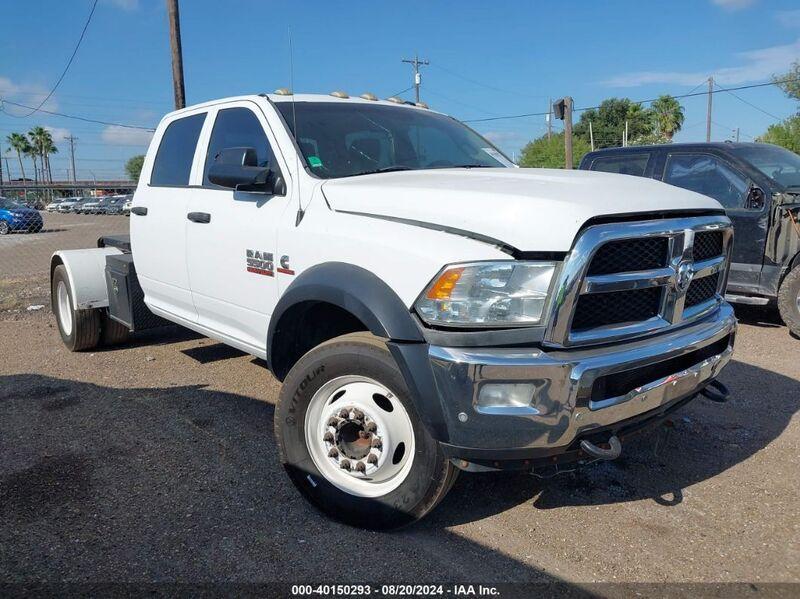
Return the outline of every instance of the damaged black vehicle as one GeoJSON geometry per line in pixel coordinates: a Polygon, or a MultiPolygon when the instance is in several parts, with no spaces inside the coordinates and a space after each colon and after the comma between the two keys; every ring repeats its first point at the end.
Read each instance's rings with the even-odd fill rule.
{"type": "Polygon", "coordinates": [[[735,235],[726,299],[733,303],[760,305],[776,303],[784,322],[796,336],[800,336],[800,155],[772,144],[723,142],[719,143],[690,143],[603,149],[586,154],[581,161],[580,169],[610,172],[652,178],[710,196],[722,204],[734,225],[735,235]]]}

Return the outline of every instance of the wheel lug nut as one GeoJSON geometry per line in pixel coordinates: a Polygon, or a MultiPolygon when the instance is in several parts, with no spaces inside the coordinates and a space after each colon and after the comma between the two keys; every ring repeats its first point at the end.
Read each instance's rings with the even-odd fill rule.
{"type": "Polygon", "coordinates": [[[367,432],[362,430],[363,431],[359,431],[359,438],[364,439],[366,439],[370,437],[370,433],[367,432]]]}
{"type": "Polygon", "coordinates": [[[378,463],[378,456],[372,453],[370,453],[367,458],[367,462],[374,465],[378,463]]]}
{"type": "Polygon", "coordinates": [[[381,439],[376,437],[372,439],[371,445],[373,448],[380,449],[382,448],[382,441],[381,439]]]}
{"type": "Polygon", "coordinates": [[[332,443],[334,442],[334,437],[333,433],[329,432],[325,432],[323,439],[325,442],[332,443]]]}
{"type": "Polygon", "coordinates": [[[374,433],[377,429],[377,425],[373,422],[368,422],[365,426],[365,430],[370,433],[374,433]]]}
{"type": "Polygon", "coordinates": [[[354,409],[352,413],[352,418],[355,420],[362,420],[364,417],[364,413],[358,409],[354,409]]]}
{"type": "Polygon", "coordinates": [[[360,473],[365,473],[366,469],[366,465],[362,462],[357,462],[355,468],[356,471],[360,473]]]}
{"type": "Polygon", "coordinates": [[[351,469],[350,461],[347,459],[343,459],[340,463],[340,468],[344,469],[345,470],[350,471],[351,469]]]}
{"type": "Polygon", "coordinates": [[[331,448],[328,454],[328,457],[333,458],[338,458],[339,453],[337,449],[335,448],[331,448]]]}
{"type": "Polygon", "coordinates": [[[340,420],[336,417],[331,417],[326,425],[333,427],[337,427],[340,420]]]}
{"type": "Polygon", "coordinates": [[[349,411],[346,409],[342,409],[339,414],[340,418],[345,419],[349,418],[349,411]]]}

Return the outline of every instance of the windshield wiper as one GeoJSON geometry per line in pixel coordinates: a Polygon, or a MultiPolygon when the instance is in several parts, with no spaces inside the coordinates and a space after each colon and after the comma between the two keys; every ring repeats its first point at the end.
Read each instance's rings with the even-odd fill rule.
{"type": "Polygon", "coordinates": [[[400,171],[415,170],[412,167],[400,165],[394,165],[376,169],[353,173],[345,176],[358,176],[372,174],[384,173],[400,171]]]}

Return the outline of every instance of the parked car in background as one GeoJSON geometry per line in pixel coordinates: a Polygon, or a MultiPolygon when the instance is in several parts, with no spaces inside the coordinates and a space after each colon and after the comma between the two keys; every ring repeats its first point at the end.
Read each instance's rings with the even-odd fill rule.
{"type": "Polygon", "coordinates": [[[75,212],[82,214],[99,214],[105,212],[105,207],[102,203],[106,196],[96,198],[90,198],[75,208],[75,212]]]}
{"type": "Polygon", "coordinates": [[[0,235],[5,235],[11,232],[18,231],[24,231],[33,233],[41,231],[43,224],[43,219],[40,213],[36,210],[19,203],[0,196],[0,235]]]}
{"type": "Polygon", "coordinates": [[[56,198],[50,203],[46,205],[45,210],[48,212],[56,212],[60,203],[62,203],[66,199],[68,198],[56,198]]]}
{"type": "Polygon", "coordinates": [[[784,321],[795,334],[800,335],[800,156],[783,148],[771,144],[723,142],[661,145],[604,149],[586,154],[579,165],[581,169],[648,177],[712,197],[722,204],[734,225],[735,233],[726,298],[731,302],[760,305],[776,302],[784,321]]]}
{"type": "Polygon", "coordinates": [[[122,207],[122,214],[126,216],[130,216],[133,198],[133,195],[129,195],[127,200],[124,203],[122,207]]]}
{"type": "Polygon", "coordinates": [[[122,214],[122,208],[128,196],[124,195],[116,195],[105,198],[101,204],[101,206],[105,208],[104,213],[107,214],[122,214]]]}
{"type": "Polygon", "coordinates": [[[76,197],[67,198],[58,204],[57,211],[60,213],[66,213],[75,212],[75,207],[79,205],[81,202],[86,201],[86,198],[76,197]]]}

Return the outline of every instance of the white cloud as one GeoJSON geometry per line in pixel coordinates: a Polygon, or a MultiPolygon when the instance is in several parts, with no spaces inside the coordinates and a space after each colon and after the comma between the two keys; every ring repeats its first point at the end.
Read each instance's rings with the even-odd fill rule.
{"type": "Polygon", "coordinates": [[[732,85],[767,79],[774,74],[784,72],[800,54],[800,38],[793,43],[743,52],[736,54],[742,60],[740,65],[705,71],[639,71],[616,76],[602,82],[607,87],[633,87],[649,84],[668,84],[694,86],[711,76],[721,85],[732,85]]]}
{"type": "Polygon", "coordinates": [[[726,10],[733,10],[731,11],[740,10],[746,8],[754,4],[756,0],[712,0],[712,3],[726,10]]]}
{"type": "MultiPolygon", "coordinates": [[[[36,107],[47,97],[49,90],[41,85],[30,83],[21,83],[13,81],[9,78],[0,76],[0,98],[27,106],[36,107]]],[[[13,115],[23,115],[29,113],[31,109],[15,106],[7,103],[4,107],[4,110],[13,115]]],[[[43,109],[51,111],[57,110],[58,106],[55,97],[50,97],[46,103],[42,106],[43,109]]]]}
{"type": "Polygon", "coordinates": [[[128,128],[116,125],[107,126],[101,133],[101,137],[103,141],[111,145],[135,145],[146,146],[152,137],[153,132],[137,129],[128,128]]]}
{"type": "Polygon", "coordinates": [[[796,28],[800,27],[800,8],[795,10],[786,10],[778,11],[775,15],[776,18],[781,25],[788,28],[796,28]]]}
{"type": "Polygon", "coordinates": [[[64,138],[71,136],[71,131],[65,128],[49,126],[50,125],[45,125],[44,128],[49,131],[52,137],[55,144],[57,145],[64,142],[64,138]]]}

